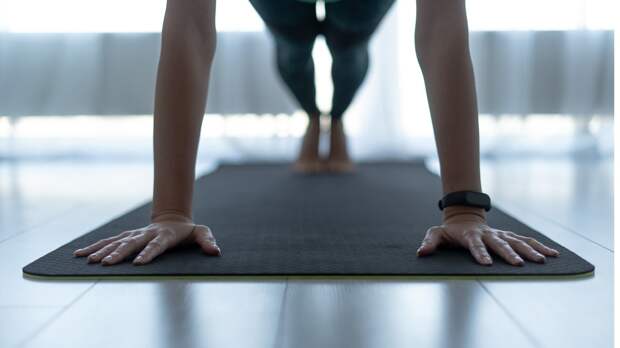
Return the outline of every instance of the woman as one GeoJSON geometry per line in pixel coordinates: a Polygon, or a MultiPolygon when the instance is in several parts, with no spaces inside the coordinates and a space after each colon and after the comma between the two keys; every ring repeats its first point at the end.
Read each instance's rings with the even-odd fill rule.
{"type": "MultiPolygon", "coordinates": [[[[146,264],[165,251],[181,243],[197,243],[207,255],[222,256],[212,231],[205,225],[193,224],[191,207],[196,155],[206,100],[210,70],[216,46],[215,13],[215,0],[168,0],[162,32],[162,47],[157,76],[154,121],[154,159],[155,173],[151,225],[124,232],[75,251],[75,256],[88,256],[88,262],[100,262],[105,265],[117,264],[136,252],[140,252],[133,262],[138,265],[146,264]]],[[[368,0],[342,0],[326,5],[326,22],[320,25],[310,17],[310,12],[295,10],[313,6],[289,0],[270,1],[252,0],[253,4],[276,37],[279,67],[283,77],[311,119],[297,164],[299,169],[306,170],[316,163],[315,153],[318,128],[317,117],[319,113],[312,99],[314,92],[310,77],[312,67],[309,51],[313,38],[320,29],[324,33],[334,59],[334,103],[332,111],[332,149],[329,161],[335,169],[350,169],[340,119],[362,80],[368,63],[367,41],[392,1],[368,0]]],[[[465,0],[417,0],[415,39],[416,55],[423,74],[440,163],[440,171],[444,198],[464,191],[481,196],[478,125],[474,75],[469,50],[465,0]]],[[[430,227],[416,254],[420,256],[428,255],[444,244],[467,248],[480,265],[492,265],[489,248],[511,265],[520,266],[527,260],[544,263],[547,256],[559,256],[558,252],[533,239],[489,226],[486,222],[486,209],[470,202],[443,207],[443,224],[430,227]]]]}
{"type": "Polygon", "coordinates": [[[262,18],[275,39],[277,67],[281,77],[302,108],[309,117],[309,121],[298,158],[293,168],[301,172],[316,172],[326,170],[337,172],[348,172],[354,170],[346,148],[346,138],[342,122],[342,117],[363,81],[368,70],[369,62],[368,42],[379,24],[395,0],[355,1],[332,1],[325,4],[326,17],[321,22],[317,19],[315,2],[284,0],[277,1],[267,0],[249,0],[262,18]],[[315,101],[314,64],[312,57],[312,50],[315,39],[319,34],[323,34],[332,57],[332,76],[334,89],[332,98],[330,144],[330,152],[324,164],[319,157],[320,113],[315,101]]]}

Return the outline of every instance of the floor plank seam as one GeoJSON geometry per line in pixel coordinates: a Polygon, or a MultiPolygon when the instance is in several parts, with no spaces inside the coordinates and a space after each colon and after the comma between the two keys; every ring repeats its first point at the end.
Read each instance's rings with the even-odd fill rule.
{"type": "Polygon", "coordinates": [[[476,281],[508,317],[519,329],[521,332],[532,345],[537,348],[543,348],[543,347],[533,334],[529,332],[526,328],[508,309],[504,304],[500,302],[498,298],[484,285],[480,279],[477,279],[476,281]]]}
{"type": "MultiPolygon", "coordinates": [[[[568,231],[573,234],[578,236],[614,254],[614,250],[609,248],[602,244],[593,240],[578,232],[569,227],[565,226],[561,223],[551,218],[544,216],[537,212],[529,209],[518,203],[511,202],[510,204],[512,204],[525,211],[540,218],[558,226],[568,231]]],[[[499,208],[507,212],[508,212],[508,209],[499,208]]]]}
{"type": "Polygon", "coordinates": [[[40,326],[39,329],[35,330],[31,336],[25,339],[16,346],[19,347],[26,347],[29,343],[54,322],[58,319],[72,306],[76,303],[90,291],[99,281],[97,281],[92,284],[69,303],[61,308],[58,313],[54,315],[40,326]]]}
{"type": "Polygon", "coordinates": [[[85,206],[81,202],[80,204],[76,204],[65,210],[47,218],[40,222],[33,225],[27,227],[20,231],[8,236],[5,238],[0,240],[0,244],[27,233],[31,230],[38,228],[57,220],[65,216],[79,208],[85,206]]]}
{"type": "Polygon", "coordinates": [[[283,341],[282,343],[284,333],[283,331],[285,311],[286,299],[287,294],[289,286],[289,277],[286,277],[286,281],[285,286],[282,297],[281,305],[277,325],[274,342],[274,348],[278,348],[282,347],[283,341]]]}
{"type": "Polygon", "coordinates": [[[16,308],[21,309],[36,309],[43,308],[41,309],[48,308],[61,308],[64,306],[54,305],[0,305],[0,310],[3,309],[12,309],[16,308]]]}

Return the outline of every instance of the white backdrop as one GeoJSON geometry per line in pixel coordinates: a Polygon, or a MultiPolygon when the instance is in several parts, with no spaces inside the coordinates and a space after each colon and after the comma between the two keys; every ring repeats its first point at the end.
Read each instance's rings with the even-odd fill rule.
{"type": "MultiPolygon", "coordinates": [[[[96,115],[151,114],[156,65],[159,51],[159,36],[165,5],[163,0],[55,0],[0,0],[0,115],[96,115]]],[[[576,115],[611,114],[613,110],[613,38],[611,0],[469,0],[467,4],[472,55],[476,77],[479,108],[482,114],[563,114],[576,115]]],[[[396,4],[372,40],[372,61],[368,77],[346,117],[347,127],[354,136],[374,142],[373,149],[383,153],[411,145],[412,139],[432,147],[432,129],[422,77],[414,53],[415,1],[400,0],[396,4]]],[[[273,64],[271,41],[260,20],[246,0],[218,1],[217,25],[220,37],[207,111],[218,113],[290,113],[296,106],[277,77],[273,64]]],[[[319,40],[315,52],[319,104],[327,109],[331,90],[329,75],[329,57],[323,43],[319,40]]]]}

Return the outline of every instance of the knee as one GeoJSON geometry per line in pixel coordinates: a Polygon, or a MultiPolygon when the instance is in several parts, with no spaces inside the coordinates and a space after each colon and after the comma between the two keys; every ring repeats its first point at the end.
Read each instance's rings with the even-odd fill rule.
{"type": "Polygon", "coordinates": [[[331,53],[334,66],[345,66],[351,69],[360,68],[364,68],[368,65],[369,59],[369,51],[367,42],[365,43],[356,45],[344,47],[333,47],[329,49],[331,53]]]}
{"type": "Polygon", "coordinates": [[[289,45],[277,45],[276,52],[276,58],[277,66],[281,73],[286,74],[291,74],[305,69],[310,59],[311,59],[312,47],[289,45]]]}

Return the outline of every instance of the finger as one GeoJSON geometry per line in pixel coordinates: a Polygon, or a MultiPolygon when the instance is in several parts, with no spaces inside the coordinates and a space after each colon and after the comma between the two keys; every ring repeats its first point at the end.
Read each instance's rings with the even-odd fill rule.
{"type": "Polygon", "coordinates": [[[489,248],[499,255],[506,261],[512,265],[517,266],[522,266],[524,263],[523,259],[516,253],[506,241],[494,235],[483,236],[484,241],[489,248]]]}
{"type": "Polygon", "coordinates": [[[492,259],[487,250],[480,236],[478,235],[473,235],[467,238],[468,246],[470,252],[477,262],[483,265],[492,265],[492,259]]]}
{"type": "Polygon", "coordinates": [[[161,235],[159,235],[149,242],[146,246],[134,260],[134,264],[145,264],[150,262],[156,257],[164,252],[167,248],[169,244],[168,239],[161,235]]]}
{"type": "Polygon", "coordinates": [[[501,238],[508,242],[511,247],[519,254],[523,256],[528,260],[540,263],[545,263],[546,261],[545,256],[537,251],[532,247],[523,241],[512,237],[507,235],[505,235],[501,238]]]}
{"type": "Polygon", "coordinates": [[[127,231],[115,236],[103,239],[97,242],[83,248],[74,251],[74,256],[81,257],[89,255],[95,252],[109,244],[118,240],[124,238],[129,235],[130,231],[127,231]]]}
{"type": "Polygon", "coordinates": [[[110,265],[118,263],[122,261],[137,250],[142,249],[148,242],[148,238],[146,234],[143,234],[133,237],[126,238],[118,242],[121,244],[112,252],[101,260],[102,265],[110,265]]]}
{"type": "Polygon", "coordinates": [[[117,240],[109,244],[98,251],[89,255],[87,259],[88,263],[95,263],[99,262],[105,257],[115,250],[120,244],[121,243],[117,240]]]}
{"type": "Polygon", "coordinates": [[[195,236],[195,240],[200,246],[205,253],[210,255],[221,256],[221,251],[219,247],[216,243],[215,237],[213,235],[211,231],[207,226],[197,225],[194,231],[195,236]]]}
{"type": "Polygon", "coordinates": [[[417,251],[417,256],[425,256],[431,254],[436,251],[436,250],[441,243],[443,235],[443,228],[435,226],[428,229],[424,238],[420,246],[417,251]]]}
{"type": "Polygon", "coordinates": [[[509,235],[512,237],[523,241],[540,253],[544,255],[549,256],[557,257],[561,253],[555,249],[546,246],[540,242],[533,238],[529,237],[522,236],[511,232],[509,235]]]}

